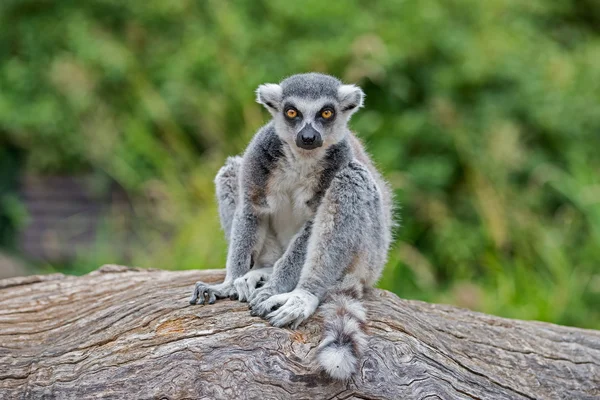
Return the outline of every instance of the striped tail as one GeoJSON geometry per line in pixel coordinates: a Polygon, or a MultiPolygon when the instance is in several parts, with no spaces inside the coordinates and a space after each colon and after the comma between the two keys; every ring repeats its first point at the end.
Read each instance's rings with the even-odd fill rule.
{"type": "Polygon", "coordinates": [[[356,293],[349,291],[331,293],[329,298],[322,306],[322,313],[325,323],[323,339],[317,349],[316,356],[319,366],[335,379],[345,380],[351,377],[358,369],[360,359],[367,346],[366,323],[366,312],[356,293]]]}

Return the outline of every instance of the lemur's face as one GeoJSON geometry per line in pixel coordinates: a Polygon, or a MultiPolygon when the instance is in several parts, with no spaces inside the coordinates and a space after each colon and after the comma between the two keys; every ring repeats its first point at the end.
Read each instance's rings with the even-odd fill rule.
{"type": "Polygon", "coordinates": [[[346,124],[343,118],[338,118],[339,107],[336,100],[325,97],[314,99],[291,96],[284,99],[279,111],[275,117],[276,128],[280,135],[284,136],[293,140],[296,145],[302,149],[311,150],[323,146],[324,141],[327,139],[328,144],[333,141],[337,142],[336,133],[344,132],[341,128],[346,124]]]}
{"type": "Polygon", "coordinates": [[[361,89],[353,85],[343,85],[338,79],[325,75],[312,73],[295,75],[282,81],[280,85],[272,84],[261,85],[257,91],[257,101],[265,106],[273,116],[277,134],[285,141],[291,145],[306,150],[311,150],[332,145],[341,140],[347,132],[346,126],[351,115],[362,106],[364,94],[361,89]]]}

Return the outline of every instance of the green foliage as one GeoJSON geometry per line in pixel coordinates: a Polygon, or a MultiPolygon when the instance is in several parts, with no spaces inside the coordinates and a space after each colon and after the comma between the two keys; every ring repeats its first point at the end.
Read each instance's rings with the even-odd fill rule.
{"type": "MultiPolygon", "coordinates": [[[[24,170],[44,172],[88,172],[117,181],[139,201],[137,235],[130,252],[135,265],[165,268],[215,268],[224,266],[226,246],[218,225],[212,179],[227,155],[239,153],[268,116],[254,101],[254,88],[298,72],[323,71],[360,84],[367,94],[366,107],[351,122],[394,187],[403,219],[381,285],[405,297],[453,303],[505,316],[600,328],[600,72],[600,3],[593,0],[507,0],[301,1],[212,1],[4,0],[0,5],[0,142],[21,148],[25,156],[24,170]]],[[[83,254],[75,272],[83,273],[103,262],[117,262],[102,239],[96,252],[83,254]]],[[[107,227],[103,237],[111,238],[116,228],[107,227]]]]}

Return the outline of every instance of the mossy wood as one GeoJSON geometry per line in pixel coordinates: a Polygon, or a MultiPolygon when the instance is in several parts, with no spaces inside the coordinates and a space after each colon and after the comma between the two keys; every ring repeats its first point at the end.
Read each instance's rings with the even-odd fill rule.
{"type": "Polygon", "coordinates": [[[0,280],[0,399],[7,399],[269,399],[445,399],[462,398],[493,399],[590,399],[600,397],[600,332],[533,322],[504,319],[452,307],[403,300],[386,291],[374,290],[367,295],[365,303],[369,314],[370,348],[362,361],[359,373],[347,382],[334,382],[315,369],[311,361],[321,334],[321,321],[318,316],[310,319],[296,331],[271,327],[261,319],[250,316],[246,304],[223,299],[212,306],[189,306],[188,301],[195,280],[214,282],[224,279],[223,271],[186,271],[176,272],[107,266],[82,278],[58,274],[0,280]]]}

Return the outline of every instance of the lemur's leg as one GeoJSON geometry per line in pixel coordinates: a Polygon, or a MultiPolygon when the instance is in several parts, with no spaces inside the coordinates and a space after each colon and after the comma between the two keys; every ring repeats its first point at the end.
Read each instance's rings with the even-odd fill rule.
{"type": "MultiPolygon", "coordinates": [[[[223,229],[228,243],[230,243],[232,225],[237,205],[239,202],[239,171],[242,161],[242,157],[229,157],[224,167],[221,168],[215,179],[216,191],[218,206],[222,229],[223,229]]],[[[267,280],[273,268],[261,268],[256,266],[243,277],[235,279],[234,284],[237,294],[232,294],[232,299],[238,297],[243,302],[248,296],[250,291],[254,288],[267,280]]]]}
{"type": "Polygon", "coordinates": [[[266,226],[260,223],[259,219],[249,208],[243,206],[239,189],[239,173],[242,161],[241,157],[230,157],[218,173],[215,179],[216,190],[221,223],[230,247],[228,255],[226,280],[220,284],[207,284],[203,282],[197,282],[189,304],[204,304],[205,297],[208,297],[208,303],[213,304],[217,298],[232,297],[238,297],[232,281],[246,273],[250,268],[252,262],[251,257],[245,257],[254,249],[261,246],[266,234],[266,226]]]}
{"type": "Polygon", "coordinates": [[[293,329],[312,314],[328,292],[339,287],[345,275],[360,277],[368,275],[368,262],[378,258],[373,255],[381,250],[379,243],[383,242],[384,229],[380,194],[368,171],[360,165],[353,163],[338,173],[333,180],[318,209],[307,249],[307,257],[297,287],[291,292],[273,296],[257,306],[257,312],[261,315],[268,311],[267,317],[273,326],[291,325],[293,329]]]}
{"type": "MultiPolygon", "coordinates": [[[[224,166],[220,169],[215,178],[216,194],[221,225],[228,243],[231,243],[231,233],[234,217],[239,200],[239,171],[242,159],[236,156],[228,158],[224,166]]],[[[204,298],[205,294],[209,295],[209,304],[213,304],[216,300],[217,296],[225,294],[226,285],[211,285],[201,282],[197,282],[195,288],[190,304],[204,304],[204,298]]]]}
{"type": "Polygon", "coordinates": [[[242,277],[249,272],[257,251],[261,247],[264,242],[266,231],[266,227],[252,211],[243,207],[238,207],[232,224],[231,241],[229,247],[226,269],[226,276],[224,282],[220,284],[208,284],[200,281],[196,282],[194,292],[189,304],[204,304],[205,297],[208,297],[208,304],[213,304],[217,299],[228,297],[234,299],[239,297],[234,283],[238,278],[242,277]]]}
{"type": "Polygon", "coordinates": [[[249,301],[250,297],[254,294],[256,290],[263,287],[269,280],[273,271],[273,267],[277,261],[282,256],[283,251],[279,242],[275,234],[272,230],[267,228],[265,238],[259,255],[255,261],[252,269],[242,277],[238,278],[233,282],[240,301],[244,302],[249,301]]]}
{"type": "MultiPolygon", "coordinates": [[[[301,271],[305,261],[307,245],[312,231],[313,222],[308,220],[292,240],[284,254],[274,265],[274,271],[268,282],[262,287],[254,292],[250,297],[250,308],[253,308],[273,295],[289,292],[295,288],[300,278],[301,271]]],[[[253,310],[252,314],[265,316],[267,312],[260,313],[257,311],[253,310]]]]}

